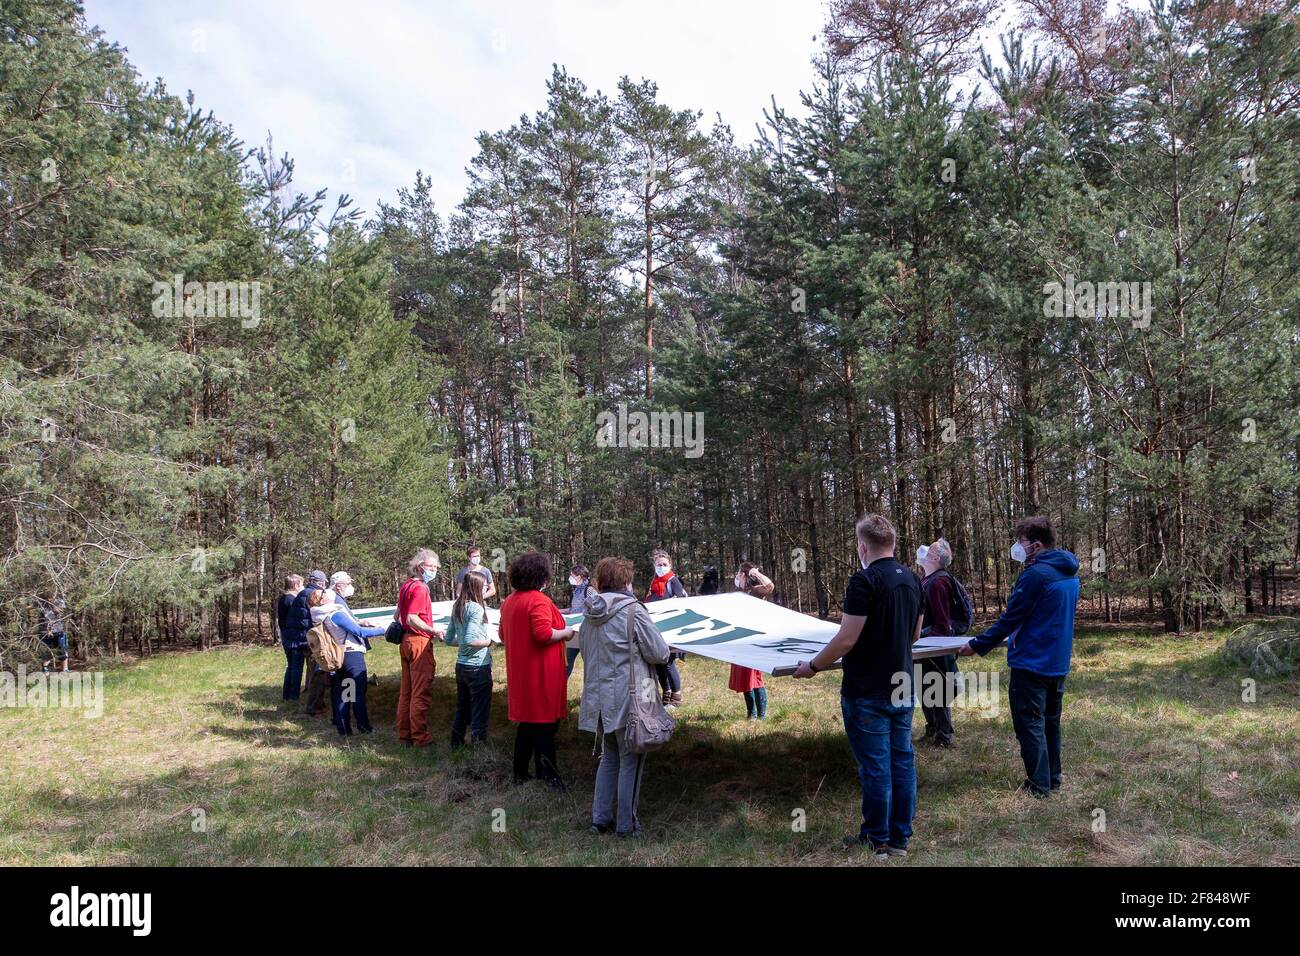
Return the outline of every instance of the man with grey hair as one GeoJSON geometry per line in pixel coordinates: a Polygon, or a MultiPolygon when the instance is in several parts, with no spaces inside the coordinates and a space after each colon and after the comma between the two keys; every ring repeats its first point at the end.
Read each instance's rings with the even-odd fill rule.
{"type": "MultiPolygon", "coordinates": [[[[917,549],[917,564],[923,569],[922,588],[924,613],[922,621],[922,636],[964,634],[970,623],[969,611],[963,614],[960,606],[964,592],[949,570],[953,555],[951,545],[941,537],[929,545],[923,545],[917,549]]],[[[926,725],[923,739],[938,747],[948,748],[952,747],[953,731],[951,708],[958,668],[954,654],[920,660],[920,686],[917,690],[926,725]]]]}

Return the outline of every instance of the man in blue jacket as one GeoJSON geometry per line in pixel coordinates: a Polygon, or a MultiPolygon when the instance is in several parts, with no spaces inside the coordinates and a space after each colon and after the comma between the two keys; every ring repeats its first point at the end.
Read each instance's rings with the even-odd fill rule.
{"type": "Polygon", "coordinates": [[[1005,611],[991,627],[957,650],[958,656],[984,655],[1005,640],[1008,645],[1007,661],[1010,669],[1009,701],[1027,778],[1020,788],[1034,797],[1044,797],[1061,787],[1060,726],[1065,679],[1070,667],[1076,605],[1079,596],[1078,559],[1069,551],[1055,548],[1055,534],[1047,517],[1037,516],[1023,519],[1015,529],[1016,542],[1011,551],[1012,558],[1027,565],[1016,582],[1005,611]]]}

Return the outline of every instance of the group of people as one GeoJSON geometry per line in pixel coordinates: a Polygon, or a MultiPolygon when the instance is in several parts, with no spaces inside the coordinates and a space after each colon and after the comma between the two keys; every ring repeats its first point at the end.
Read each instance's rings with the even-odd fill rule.
{"type": "MultiPolygon", "coordinates": [[[[911,730],[914,700],[910,693],[898,700],[899,679],[913,675],[912,644],[925,633],[943,633],[940,618],[953,604],[952,595],[961,585],[944,572],[952,554],[943,538],[917,553],[926,577],[922,579],[895,558],[896,530],[884,515],[869,514],[857,521],[855,535],[861,568],[848,582],[839,631],[813,659],[800,662],[794,678],[811,678],[842,659],[841,706],[845,731],[859,768],[863,820],[857,835],[845,838],[847,847],[868,847],[878,860],[907,855],[916,803],[916,778],[911,730]]],[[[1026,775],[1020,790],[1033,797],[1045,797],[1061,787],[1061,720],[1064,686],[1071,659],[1075,612],[1079,594],[1078,560],[1071,552],[1056,547],[1055,533],[1048,518],[1036,515],[1018,522],[1010,557],[1024,565],[1003,613],[988,629],[956,648],[955,656],[985,655],[1006,641],[1010,674],[1009,703],[1026,775]]],[[[941,745],[952,742],[951,716],[927,711],[927,731],[941,745]]],[[[948,670],[948,664],[941,661],[931,666],[948,670]]]]}
{"type": "Polygon", "coordinates": [[[354,718],[357,732],[367,734],[373,732],[366,701],[369,678],[365,660],[373,638],[383,636],[385,629],[366,625],[355,617],[348,604],[354,592],[353,578],[345,571],[339,571],[327,578],[322,570],[313,570],[305,580],[294,573],[286,578],[284,591],[277,602],[277,617],[283,646],[287,661],[282,694],[284,700],[298,700],[306,676],[306,712],[313,716],[325,713],[325,699],[328,694],[335,727],[341,736],[352,736],[354,718]],[[313,627],[319,627],[342,648],[342,664],[328,672],[313,659],[308,644],[308,635],[313,627]]]}
{"type": "MultiPolygon", "coordinates": [[[[581,628],[570,626],[546,592],[552,581],[551,559],[538,552],[521,553],[507,569],[510,592],[500,607],[499,638],[505,652],[508,719],[516,724],[512,777],[518,784],[536,778],[562,791],[555,744],[559,724],[568,714],[567,683],[579,657],[584,661],[578,729],[595,734],[599,757],[592,811],[592,832],[630,837],[642,831],[637,809],[646,756],[628,746],[627,728],[634,689],[657,686],[665,709],[682,704],[680,655],[667,646],[645,605],[688,594],[667,553],[653,553],[654,579],[641,600],[633,590],[634,564],[620,557],[602,557],[593,574],[582,564],[569,569],[570,614],[583,614],[581,628]]],[[[969,596],[951,573],[952,547],[942,538],[917,550],[920,577],[895,558],[896,531],[885,516],[872,514],[858,520],[855,531],[860,568],[848,582],[839,631],[818,655],[799,664],[795,678],[810,678],[842,660],[841,712],[862,785],[862,825],[845,845],[870,847],[877,858],[906,855],[917,800],[911,731],[913,700],[897,700],[898,677],[913,675],[912,644],[924,634],[963,635],[972,617],[969,596]]],[[[922,676],[957,672],[956,656],[983,654],[1008,641],[1012,717],[1026,771],[1025,793],[1044,797],[1061,786],[1060,721],[1079,588],[1077,558],[1055,545],[1055,534],[1047,518],[1031,516],[1018,524],[1011,556],[1026,565],[999,620],[950,655],[922,661],[922,676]]],[[[437,642],[456,646],[456,706],[451,729],[452,747],[486,740],[492,689],[492,651],[487,602],[496,592],[494,577],[473,546],[455,580],[455,599],[447,627],[434,622],[430,586],[441,568],[437,553],[418,548],[399,591],[393,626],[400,631],[401,676],[396,721],[397,736],[405,747],[427,747],[434,742],[428,724],[437,642]]],[[[372,733],[366,702],[365,653],[386,628],[366,626],[347,607],[354,586],[348,573],[313,571],[306,580],[290,574],[278,610],[286,663],[283,697],[296,700],[307,672],[307,712],[321,712],[327,688],[338,734],[372,733]],[[343,648],[342,665],[327,673],[310,658],[306,633],[318,625],[343,648]]],[[[732,664],[728,687],[743,696],[748,719],[763,720],[767,712],[767,690],[761,672],[732,664]]],[[[923,707],[927,738],[941,748],[953,745],[949,697],[923,707]]],[[[761,599],[770,598],[775,585],[747,561],[736,570],[734,588],[761,599]]],[[[717,593],[718,573],[709,567],[699,593],[717,593]]]]}

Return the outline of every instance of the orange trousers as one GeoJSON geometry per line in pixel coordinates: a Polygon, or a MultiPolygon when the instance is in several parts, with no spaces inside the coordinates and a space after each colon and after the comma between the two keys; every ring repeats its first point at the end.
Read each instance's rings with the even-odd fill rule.
{"type": "Polygon", "coordinates": [[[428,730],[427,715],[431,702],[433,680],[436,670],[432,638],[422,634],[406,633],[400,646],[401,674],[396,720],[397,733],[400,740],[409,741],[418,746],[426,746],[432,743],[433,739],[428,730]]]}

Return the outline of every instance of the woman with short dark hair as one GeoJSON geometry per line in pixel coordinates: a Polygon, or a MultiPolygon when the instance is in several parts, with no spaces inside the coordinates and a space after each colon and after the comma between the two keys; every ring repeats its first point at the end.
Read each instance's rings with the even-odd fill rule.
{"type": "Polygon", "coordinates": [[[532,762],[537,777],[556,789],[564,789],[556,764],[555,737],[559,722],[567,713],[564,643],[575,634],[574,629],[566,626],[558,609],[542,589],[549,583],[551,576],[550,562],[546,555],[527,551],[514,560],[507,573],[512,592],[500,609],[499,634],[506,651],[508,718],[518,723],[514,759],[514,779],[517,784],[532,778],[528,770],[532,762]]]}

